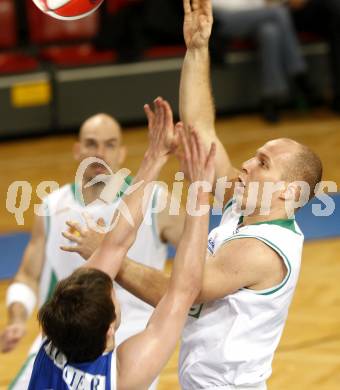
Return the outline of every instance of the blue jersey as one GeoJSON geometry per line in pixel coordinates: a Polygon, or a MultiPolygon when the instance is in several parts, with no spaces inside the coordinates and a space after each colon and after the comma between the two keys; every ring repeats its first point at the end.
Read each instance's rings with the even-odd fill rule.
{"type": "Polygon", "coordinates": [[[48,341],[44,341],[36,357],[28,390],[116,390],[116,359],[115,350],[100,356],[95,360],[90,362],[69,364],[65,356],[48,341]]]}

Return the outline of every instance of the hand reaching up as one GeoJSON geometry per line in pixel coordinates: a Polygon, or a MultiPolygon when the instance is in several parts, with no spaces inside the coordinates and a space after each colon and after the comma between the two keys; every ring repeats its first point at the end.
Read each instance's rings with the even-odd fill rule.
{"type": "Polygon", "coordinates": [[[184,14],[184,21],[183,30],[185,42],[188,49],[199,49],[204,47],[208,47],[210,37],[212,28],[213,20],[211,0],[183,0],[184,14]]]}
{"type": "Polygon", "coordinates": [[[176,126],[179,132],[183,148],[182,160],[181,163],[185,168],[187,179],[192,183],[200,181],[208,182],[211,186],[213,185],[215,176],[215,163],[216,147],[215,143],[212,143],[209,151],[207,152],[201,139],[197,131],[192,126],[186,131],[181,123],[176,126]]]}
{"type": "Polygon", "coordinates": [[[159,97],[154,102],[154,107],[153,111],[147,103],[144,107],[145,112],[148,119],[149,139],[149,146],[147,152],[154,157],[167,159],[170,153],[172,153],[176,148],[178,144],[178,134],[176,133],[173,121],[173,116],[171,108],[167,101],[159,97]]]}

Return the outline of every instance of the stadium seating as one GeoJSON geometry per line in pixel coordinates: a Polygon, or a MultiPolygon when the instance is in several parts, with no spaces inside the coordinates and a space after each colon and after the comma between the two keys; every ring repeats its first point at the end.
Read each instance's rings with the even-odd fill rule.
{"type": "Polygon", "coordinates": [[[0,5],[0,50],[0,74],[22,73],[32,71],[38,68],[39,64],[37,60],[33,57],[15,50],[17,45],[17,24],[14,0],[1,0],[0,5]]]}
{"type": "Polygon", "coordinates": [[[98,31],[99,25],[99,16],[98,12],[80,20],[64,21],[54,19],[40,12],[31,0],[26,0],[28,25],[30,42],[39,48],[39,53],[41,58],[60,67],[73,67],[96,64],[98,65],[113,62],[117,59],[114,52],[110,50],[100,51],[95,48],[92,42],[98,31]]]}

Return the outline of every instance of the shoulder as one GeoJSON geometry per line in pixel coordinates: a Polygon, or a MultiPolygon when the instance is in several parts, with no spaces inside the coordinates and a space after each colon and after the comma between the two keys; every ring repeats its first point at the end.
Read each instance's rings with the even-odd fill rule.
{"type": "Polygon", "coordinates": [[[215,256],[220,257],[227,265],[233,264],[236,269],[243,269],[264,268],[269,267],[272,263],[277,261],[280,257],[277,252],[272,249],[272,248],[262,241],[254,237],[250,238],[239,237],[235,236],[232,240],[224,242],[226,243],[217,251],[215,256]]]}
{"type": "Polygon", "coordinates": [[[286,271],[284,260],[279,253],[262,241],[256,238],[236,238],[226,242],[217,252],[215,256],[218,263],[220,272],[224,274],[239,280],[242,282],[240,287],[247,287],[261,285],[265,281],[270,281],[274,278],[276,282],[276,275],[280,280],[286,271]]]}

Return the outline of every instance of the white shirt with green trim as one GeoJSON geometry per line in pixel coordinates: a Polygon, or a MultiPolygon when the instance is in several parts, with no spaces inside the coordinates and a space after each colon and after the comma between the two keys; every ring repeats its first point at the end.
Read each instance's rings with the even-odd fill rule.
{"type": "MultiPolygon", "coordinates": [[[[68,184],[48,196],[44,202],[52,216],[46,219],[46,246],[45,263],[40,284],[40,306],[44,303],[53,291],[56,283],[60,280],[69,276],[74,270],[82,265],[85,261],[76,253],[70,253],[60,250],[60,245],[71,245],[70,241],[62,237],[61,232],[67,229],[66,221],[71,220],[86,224],[82,215],[85,211],[96,220],[103,218],[107,227],[110,223],[112,216],[122,197],[118,197],[111,203],[106,203],[101,200],[87,206],[82,205],[75,186],[68,184]]],[[[163,269],[167,256],[167,245],[160,241],[157,225],[157,217],[152,211],[160,196],[161,187],[156,185],[146,209],[144,220],[139,229],[136,240],[128,253],[128,258],[157,269],[163,269]]],[[[127,338],[144,329],[152,312],[153,308],[114,283],[118,300],[121,304],[122,318],[121,326],[116,334],[116,346],[127,338]]]]}
{"type": "Polygon", "coordinates": [[[265,386],[265,382],[271,374],[273,357],[282,333],[299,274],[304,237],[294,219],[268,221],[264,223],[241,226],[242,216],[236,210],[235,203],[229,202],[222,217],[220,226],[210,232],[208,242],[208,250],[213,256],[219,248],[232,240],[248,238],[258,239],[270,247],[280,256],[286,267],[287,271],[285,278],[280,284],[269,289],[258,291],[243,288],[230,295],[207,304],[197,305],[191,309],[183,334],[180,355],[179,373],[180,381],[183,390],[201,389],[217,390],[233,388],[243,388],[255,386],[265,386]]]}

